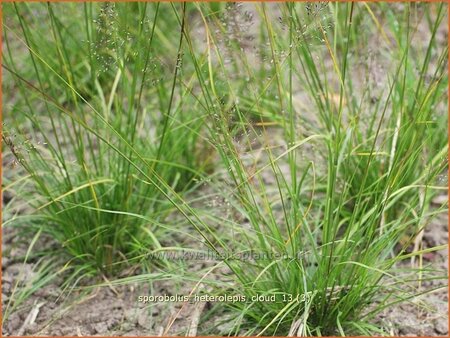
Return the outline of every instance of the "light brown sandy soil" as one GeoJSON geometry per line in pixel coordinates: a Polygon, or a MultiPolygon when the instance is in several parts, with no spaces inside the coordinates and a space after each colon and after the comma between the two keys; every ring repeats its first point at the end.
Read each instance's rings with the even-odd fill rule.
{"type": "MultiPolygon", "coordinates": [[[[74,291],[66,298],[67,291],[63,292],[60,287],[62,281],[59,277],[29,297],[7,320],[3,327],[3,335],[102,335],[115,336],[184,335],[196,333],[197,324],[200,317],[206,314],[211,305],[202,303],[198,304],[164,302],[148,304],[139,303],[139,296],[148,295],[188,295],[195,286],[193,282],[175,280],[151,281],[111,287],[105,286],[82,292],[74,291]],[[34,321],[28,322],[34,315],[34,321]]],[[[397,305],[382,313],[373,321],[393,335],[446,336],[448,332],[447,290],[445,288],[436,292],[419,297],[397,305]]],[[[23,259],[29,243],[17,241],[17,231],[6,227],[3,231],[2,292],[3,309],[5,309],[17,279],[28,281],[33,280],[37,262],[30,261],[23,265],[23,259]]],[[[428,247],[445,244],[448,240],[448,216],[443,212],[431,222],[424,234],[424,246],[428,247]]],[[[424,255],[424,263],[435,269],[446,270],[449,263],[446,250],[424,255]]],[[[441,280],[422,283],[422,291],[440,285],[445,286],[448,282],[441,280]]],[[[211,262],[194,262],[187,268],[192,271],[199,271],[207,266],[211,266],[211,262]]],[[[38,244],[43,248],[52,248],[52,241],[43,237],[38,244]]],[[[435,200],[440,206],[445,201],[446,196],[438,196],[435,200]]],[[[208,322],[213,327],[215,317],[208,322]]],[[[207,185],[203,190],[209,194],[207,185]]],[[[268,177],[267,184],[272,181],[268,177]]]]}

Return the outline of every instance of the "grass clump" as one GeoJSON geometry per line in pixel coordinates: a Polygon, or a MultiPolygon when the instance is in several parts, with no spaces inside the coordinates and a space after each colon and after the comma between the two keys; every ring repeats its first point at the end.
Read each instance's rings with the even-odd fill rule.
{"type": "MultiPolygon", "coordinates": [[[[191,106],[187,106],[184,97],[189,88],[175,92],[182,73],[182,28],[178,25],[178,40],[171,56],[158,44],[156,28],[162,12],[174,14],[170,7],[157,4],[135,4],[128,6],[113,3],[84,4],[84,12],[73,11],[81,16],[72,28],[59,19],[61,12],[76,4],[24,4],[9,4],[7,9],[16,15],[5,22],[6,51],[4,61],[7,77],[14,81],[22,96],[18,104],[6,109],[18,112],[25,121],[15,124],[6,113],[4,143],[27,172],[31,183],[25,195],[39,220],[36,226],[57,241],[73,258],[74,265],[87,272],[111,274],[126,265],[135,264],[138,257],[152,248],[160,248],[160,234],[167,233],[166,220],[171,211],[171,206],[158,188],[146,182],[132,163],[137,162],[136,152],[148,165],[143,169],[149,176],[156,176],[168,184],[169,188],[182,193],[193,187],[193,179],[201,176],[209,160],[200,155],[201,130],[204,122],[191,106]],[[14,43],[29,51],[22,61],[32,73],[23,72],[9,47],[14,43]],[[40,11],[46,20],[31,17],[34,9],[40,11]]],[[[20,216],[14,223],[18,225],[22,222],[20,216]]]]}
{"type": "MultiPolygon", "coordinates": [[[[5,180],[15,205],[20,198],[28,206],[24,216],[8,208],[9,224],[52,236],[75,274],[104,275],[110,286],[155,278],[172,279],[175,285],[185,278],[196,284],[191,295],[206,283],[210,294],[243,296],[244,301],[216,304],[201,315],[205,325],[216,319],[202,334],[315,336],[387,334],[377,323],[377,314],[395,304],[428,292],[421,285],[435,279],[445,279],[445,271],[432,271],[423,265],[422,255],[444,247],[424,248],[420,238],[430,222],[447,208],[430,208],[430,201],[444,189],[438,180],[446,168],[447,85],[446,62],[449,50],[440,43],[446,4],[316,3],[267,4],[167,3],[6,4],[4,69],[7,88],[17,88],[20,94],[6,104],[4,146],[20,169],[5,180]],[[170,250],[204,253],[205,248],[220,257],[218,265],[190,263],[170,264],[162,258],[149,268],[153,272],[108,282],[127,266],[133,271],[145,271],[147,258],[170,250]],[[191,199],[189,194],[201,185],[204,189],[191,199]],[[18,59],[14,56],[17,49],[24,51],[18,59]],[[73,18],[67,18],[63,12],[74,12],[73,18]],[[405,277],[405,270],[418,275],[405,277]]],[[[47,278],[50,265],[43,261],[41,273],[47,278]]],[[[29,295],[27,289],[18,296],[20,302],[29,295]]]]}
{"type": "MultiPolygon", "coordinates": [[[[225,60],[212,31],[218,20],[205,21],[208,38],[208,73],[197,72],[207,111],[216,117],[214,139],[233,185],[224,194],[241,215],[231,232],[235,234],[226,247],[218,247],[230,257],[242,253],[257,253],[257,259],[243,260],[230,258],[227,262],[236,278],[236,292],[245,295],[248,302],[230,305],[236,309],[234,326],[226,333],[236,335],[338,335],[385,333],[370,322],[380,310],[417,292],[413,281],[409,284],[395,275],[395,266],[410,256],[406,249],[435,215],[443,210],[429,210],[429,201],[441,188],[436,179],[446,168],[445,157],[447,146],[434,131],[445,121],[447,48],[436,48],[436,33],[445,16],[445,5],[436,5],[434,19],[429,26],[430,34],[424,49],[416,48],[418,19],[413,5],[405,4],[397,14],[388,18],[392,31],[381,28],[384,35],[393,34],[397,39],[393,44],[389,39],[383,52],[391,62],[387,67],[384,85],[375,92],[371,79],[358,77],[358,66],[368,49],[360,48],[370,34],[360,18],[374,12],[371,4],[343,4],[324,4],[313,12],[302,4],[283,4],[276,8],[282,25],[277,25],[266,4],[256,6],[270,55],[270,76],[264,79],[259,72],[246,67],[239,80],[225,60]],[[251,83],[260,84],[248,99],[263,117],[266,107],[260,101],[272,87],[276,93],[273,103],[279,113],[274,119],[282,128],[269,127],[267,121],[252,123],[246,104],[241,106],[239,84],[249,77],[251,83]],[[229,124],[229,111],[220,107],[224,90],[234,104],[237,122],[229,124]],[[307,95],[300,101],[294,95],[300,87],[307,95]],[[258,301],[256,296],[273,296],[276,301],[258,301]],[[430,67],[430,55],[435,55],[437,63],[430,67]],[[216,82],[222,82],[220,94],[216,82]],[[271,188],[267,183],[270,179],[275,183],[271,188]]],[[[197,55],[197,69],[202,69],[201,58],[197,55]]],[[[420,256],[423,252],[419,250],[411,255],[420,256]]],[[[199,11],[209,11],[198,4],[199,11]]]]}

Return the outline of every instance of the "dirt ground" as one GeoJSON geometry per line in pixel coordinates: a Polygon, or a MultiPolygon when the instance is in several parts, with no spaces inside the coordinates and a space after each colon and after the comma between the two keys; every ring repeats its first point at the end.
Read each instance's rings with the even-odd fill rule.
{"type": "MultiPolygon", "coordinates": [[[[150,295],[164,295],[189,294],[195,284],[187,282],[175,285],[170,280],[128,284],[130,285],[96,287],[90,290],[74,291],[67,297],[60,287],[61,280],[56,279],[33,294],[10,315],[3,326],[2,335],[33,335],[84,336],[88,335],[111,336],[155,336],[170,335],[177,336],[196,335],[198,328],[199,317],[207,311],[211,304],[207,303],[160,302],[149,305],[139,301],[139,296],[150,295]]],[[[393,335],[410,336],[448,336],[448,296],[446,287],[396,305],[383,312],[375,319],[375,323],[393,335]]],[[[6,308],[16,283],[20,278],[24,283],[33,282],[34,272],[38,262],[31,261],[25,264],[17,258],[24,257],[28,247],[28,243],[17,241],[16,230],[9,228],[3,228],[2,286],[2,309],[6,308]]],[[[435,218],[425,231],[423,239],[426,247],[444,244],[448,242],[448,216],[444,213],[435,218]]],[[[447,270],[448,262],[447,250],[425,254],[423,264],[430,264],[431,268],[447,270]]],[[[435,280],[423,283],[421,291],[447,285],[446,281],[435,280]]],[[[42,246],[51,249],[51,241],[42,237],[42,246]]],[[[447,196],[439,196],[434,200],[441,205],[447,196]]],[[[213,318],[210,325],[215,325],[213,318]]]]}
{"type": "MultiPolygon", "coordinates": [[[[432,280],[424,282],[421,286],[420,291],[428,290],[442,286],[442,288],[427,294],[416,297],[407,302],[400,303],[390,308],[379,314],[377,318],[380,325],[388,330],[393,336],[448,336],[448,281],[444,280],[432,280]]],[[[424,233],[423,239],[425,248],[431,247],[448,243],[448,214],[441,214],[431,223],[424,233]]],[[[424,254],[423,260],[423,264],[442,271],[448,271],[448,253],[447,249],[432,253],[424,254]]],[[[440,196],[434,200],[440,202],[448,196],[440,196]]],[[[402,263],[411,267],[410,262],[406,261],[402,263]]]]}

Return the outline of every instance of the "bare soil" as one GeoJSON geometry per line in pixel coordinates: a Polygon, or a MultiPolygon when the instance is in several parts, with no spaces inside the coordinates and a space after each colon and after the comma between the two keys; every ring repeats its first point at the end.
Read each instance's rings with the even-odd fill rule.
{"type": "MultiPolygon", "coordinates": [[[[3,335],[84,336],[158,336],[167,335],[178,336],[195,335],[199,329],[198,325],[199,319],[212,305],[208,303],[163,302],[145,304],[139,300],[139,296],[152,295],[188,295],[194,287],[194,283],[186,281],[174,282],[169,280],[128,284],[119,286],[105,286],[74,291],[69,295],[60,288],[61,279],[56,279],[30,296],[7,318],[2,330],[3,335]]],[[[399,304],[386,310],[375,319],[375,323],[396,336],[448,336],[448,296],[446,287],[399,304]]],[[[38,262],[22,263],[29,244],[18,239],[17,230],[6,227],[3,231],[2,288],[2,307],[4,312],[18,280],[22,281],[22,285],[33,281],[38,262]]],[[[442,214],[427,227],[422,241],[426,247],[445,244],[448,240],[448,215],[442,214]]],[[[448,270],[448,257],[446,249],[438,252],[423,255],[423,263],[434,269],[448,270]]],[[[421,291],[447,285],[447,281],[437,280],[421,284],[421,291]]],[[[51,240],[42,237],[41,247],[52,247],[51,240]]],[[[445,196],[440,196],[435,200],[441,204],[445,196]]],[[[215,325],[212,319],[210,325],[215,325]]]]}

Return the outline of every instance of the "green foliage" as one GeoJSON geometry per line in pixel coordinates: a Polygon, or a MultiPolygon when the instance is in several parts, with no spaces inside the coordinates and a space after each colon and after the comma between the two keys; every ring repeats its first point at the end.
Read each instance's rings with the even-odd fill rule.
{"type": "MultiPolygon", "coordinates": [[[[429,200],[441,189],[435,180],[445,169],[446,141],[434,132],[437,125],[446,125],[446,69],[447,49],[435,46],[436,33],[445,15],[445,5],[437,5],[428,44],[422,49],[413,42],[421,39],[414,34],[415,26],[409,20],[413,6],[408,4],[390,22],[397,41],[388,43],[385,59],[390,61],[385,70],[384,88],[375,93],[371,80],[357,75],[368,50],[359,48],[371,33],[361,17],[368,17],[372,11],[368,4],[325,4],[313,10],[300,4],[280,5],[280,25],[276,26],[265,3],[257,7],[270,55],[269,78],[263,78],[257,70],[248,69],[237,79],[214,43],[209,48],[208,73],[197,71],[207,110],[214,119],[217,133],[212,134],[233,185],[226,195],[249,224],[232,226],[235,241],[223,248],[227,255],[244,252],[256,252],[261,258],[248,261],[230,259],[227,263],[236,277],[235,292],[250,298],[259,295],[276,295],[276,300],[229,305],[236,308],[235,324],[228,334],[299,335],[376,334],[376,328],[366,324],[376,313],[398,297],[409,297],[395,288],[405,283],[392,275],[395,264],[404,259],[407,246],[437,211],[428,210],[429,200]],[[241,105],[239,84],[248,76],[250,82],[276,91],[272,105],[278,112],[272,119],[282,126],[282,143],[274,141],[277,129],[255,126],[246,111],[250,101],[262,117],[269,109],[258,102],[266,94],[258,89],[241,105]],[[230,96],[239,123],[229,125],[229,111],[220,107],[222,95],[230,96]],[[304,106],[296,106],[294,95],[300,88],[306,93],[304,106]],[[396,245],[404,235],[410,238],[403,247],[396,245]],[[430,54],[436,54],[434,68],[430,67],[430,54]],[[224,84],[219,91],[215,85],[220,79],[224,84]],[[266,186],[270,177],[276,188],[266,186]],[[393,278],[393,284],[381,282],[393,278]],[[244,152],[238,143],[247,145],[244,152]],[[247,130],[241,138],[239,130],[247,130]]],[[[200,56],[191,48],[198,62],[197,69],[204,69],[200,56]]]]}
{"type": "MultiPolygon", "coordinates": [[[[4,141],[28,173],[35,186],[27,192],[31,195],[30,203],[36,210],[36,215],[45,216],[38,226],[53,237],[76,261],[86,264],[86,269],[110,274],[120,266],[152,248],[160,248],[158,234],[165,233],[164,222],[170,211],[170,206],[158,188],[143,179],[139,171],[132,164],[138,161],[136,153],[147,162],[146,173],[168,183],[170,188],[182,192],[192,187],[193,179],[202,174],[209,159],[200,156],[198,149],[202,139],[203,118],[195,112],[195,103],[186,97],[189,87],[175,93],[178,83],[183,81],[180,76],[182,39],[180,26],[178,26],[178,45],[170,56],[154,42],[155,28],[159,21],[162,10],[158,4],[138,4],[127,6],[106,3],[102,4],[84,4],[84,13],[76,4],[13,4],[17,16],[5,25],[5,35],[8,47],[5,59],[5,68],[22,94],[21,99],[13,109],[26,118],[26,124],[16,125],[7,114],[4,141]],[[19,41],[29,54],[20,61],[32,66],[33,72],[24,72],[19,67],[10,46],[19,41]],[[68,5],[80,20],[64,22],[62,12],[68,5]],[[47,10],[45,21],[30,18],[33,10],[40,11],[47,10]]],[[[171,8],[165,7],[164,12],[172,13],[171,8]]]]}
{"type": "MultiPolygon", "coordinates": [[[[149,253],[173,249],[210,250],[227,258],[222,262],[231,274],[211,282],[199,275],[188,275],[210,285],[211,293],[245,295],[247,302],[216,305],[203,319],[222,316],[227,325],[206,330],[201,334],[272,335],[358,335],[385,334],[372,322],[378,312],[417,293],[415,283],[426,278],[441,278],[445,273],[404,281],[395,268],[404,260],[439,248],[424,249],[410,253],[407,248],[434,217],[446,208],[430,209],[430,200],[443,189],[438,178],[446,169],[447,139],[447,47],[438,39],[445,21],[446,4],[327,3],[329,2],[272,4],[166,3],[4,4],[9,19],[5,20],[4,88],[15,88],[21,94],[6,103],[4,144],[21,168],[16,183],[8,176],[8,189],[32,206],[31,216],[12,216],[8,223],[49,233],[67,254],[76,272],[114,275],[126,265],[140,263],[149,253]],[[225,201],[231,212],[225,216],[204,202],[210,197],[202,191],[194,203],[189,197],[199,179],[225,201]],[[195,242],[174,242],[173,233],[194,237],[195,242]],[[251,301],[255,296],[275,296],[276,301],[251,301]],[[240,254],[250,254],[251,259],[235,259],[240,254]],[[187,223],[181,226],[176,216],[182,216],[187,223]]],[[[167,262],[159,262],[164,274],[176,271],[175,279],[185,278],[183,268],[169,270],[167,262]]],[[[124,283],[149,277],[144,275],[125,278],[124,283]]]]}

